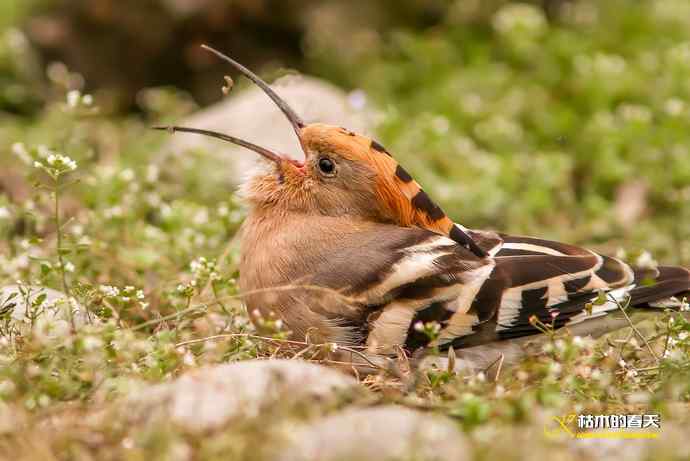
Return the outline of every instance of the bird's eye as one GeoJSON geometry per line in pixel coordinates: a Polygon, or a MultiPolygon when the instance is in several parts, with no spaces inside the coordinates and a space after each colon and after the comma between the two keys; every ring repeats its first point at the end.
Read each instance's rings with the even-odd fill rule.
{"type": "Polygon", "coordinates": [[[327,157],[321,157],[318,162],[318,167],[321,172],[325,175],[330,176],[334,176],[336,167],[333,160],[327,157]]]}

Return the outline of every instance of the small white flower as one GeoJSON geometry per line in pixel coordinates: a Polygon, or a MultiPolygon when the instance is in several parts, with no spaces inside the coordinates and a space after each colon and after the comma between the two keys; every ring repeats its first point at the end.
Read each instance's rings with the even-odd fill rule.
{"type": "Polygon", "coordinates": [[[150,165],[147,167],[146,174],[146,181],[150,183],[156,182],[158,180],[160,171],[159,172],[159,168],[155,165],[150,165]]]}
{"type": "Polygon", "coordinates": [[[687,299],[685,298],[681,301],[681,305],[679,309],[681,312],[690,311],[690,304],[689,304],[687,299]]]}
{"type": "Polygon", "coordinates": [[[47,407],[51,402],[51,400],[49,396],[44,394],[41,394],[38,399],[38,402],[39,406],[43,407],[47,407]]]}
{"type": "Polygon", "coordinates": [[[125,182],[129,182],[133,180],[135,177],[135,173],[132,169],[128,168],[126,168],[120,172],[118,176],[121,180],[125,182]]]}
{"type": "Polygon", "coordinates": [[[81,98],[81,93],[77,90],[72,90],[67,93],[66,97],[67,101],[67,105],[71,108],[76,108],[78,105],[81,98]]]}
{"type": "Polygon", "coordinates": [[[47,146],[43,145],[39,145],[37,148],[37,152],[39,157],[44,158],[48,157],[52,152],[47,146]]]}
{"type": "Polygon", "coordinates": [[[93,96],[89,94],[87,94],[82,97],[82,103],[86,106],[90,106],[93,104],[94,100],[93,101],[93,96]]]}
{"type": "Polygon", "coordinates": [[[77,165],[76,161],[68,157],[63,156],[62,158],[64,163],[70,171],[72,171],[76,170],[77,166],[77,165]]]}
{"type": "Polygon", "coordinates": [[[432,118],[431,123],[431,127],[436,134],[443,135],[449,131],[450,127],[450,123],[446,117],[438,115],[432,118]]]}
{"type": "Polygon", "coordinates": [[[192,219],[193,223],[198,226],[208,223],[209,220],[208,211],[206,208],[200,210],[196,213],[195,214],[192,219]]]}
{"type": "Polygon", "coordinates": [[[685,110],[686,106],[684,101],[680,99],[676,98],[672,98],[667,100],[664,105],[664,109],[667,114],[671,116],[680,116],[685,110]]]}
{"type": "Polygon", "coordinates": [[[137,290],[136,295],[135,295],[138,300],[143,300],[145,296],[143,290],[137,290]]]}
{"type": "Polygon", "coordinates": [[[492,21],[492,25],[498,32],[506,34],[520,32],[528,33],[530,35],[538,35],[546,28],[548,24],[542,10],[532,5],[517,3],[505,6],[497,12],[492,21]]]}
{"type": "Polygon", "coordinates": [[[75,266],[72,262],[66,261],[68,262],[65,262],[63,267],[66,272],[73,273],[75,270],[75,266]]]}
{"type": "Polygon", "coordinates": [[[121,206],[117,205],[114,206],[103,210],[103,215],[108,219],[116,218],[124,216],[123,215],[123,210],[121,206]]]}
{"type": "Polygon", "coordinates": [[[234,210],[229,214],[228,218],[230,222],[235,223],[239,223],[244,218],[244,214],[242,211],[238,210],[234,210]]]}
{"type": "Polygon", "coordinates": [[[561,363],[553,362],[549,365],[549,374],[554,375],[552,376],[557,376],[561,373],[562,369],[561,363]]]}
{"type": "Polygon", "coordinates": [[[97,349],[103,346],[103,341],[99,338],[95,336],[86,336],[83,340],[83,345],[85,350],[90,351],[97,349]]]}
{"type": "Polygon", "coordinates": [[[638,257],[635,264],[641,268],[650,269],[656,269],[658,265],[657,261],[656,261],[648,251],[643,251],[638,257]]]}
{"type": "Polygon", "coordinates": [[[615,257],[618,259],[622,260],[626,260],[627,258],[627,253],[625,249],[621,247],[620,247],[616,250],[615,257]]]}
{"type": "Polygon", "coordinates": [[[636,377],[638,373],[636,370],[632,369],[631,369],[626,372],[626,378],[632,378],[636,377]]]}
{"type": "Polygon", "coordinates": [[[120,295],[120,292],[119,288],[113,286],[105,285],[100,285],[99,287],[99,291],[103,294],[108,297],[116,297],[120,295]]]}
{"type": "Polygon", "coordinates": [[[183,363],[188,366],[193,366],[197,363],[196,362],[194,355],[189,351],[187,351],[183,356],[183,363]]]}
{"type": "Polygon", "coordinates": [[[8,208],[3,206],[4,207],[0,207],[0,220],[8,219],[12,216],[11,215],[9,211],[8,208]]]}
{"type": "Polygon", "coordinates": [[[20,142],[16,142],[11,146],[12,153],[24,163],[28,165],[31,164],[31,157],[29,153],[24,144],[20,142]]]}
{"type": "Polygon", "coordinates": [[[414,330],[418,332],[420,332],[424,331],[424,325],[421,321],[417,321],[414,325],[414,330]]]}
{"type": "Polygon", "coordinates": [[[647,123],[651,121],[653,115],[650,109],[646,107],[641,105],[631,104],[622,104],[618,109],[618,113],[625,121],[632,122],[647,123]]]}

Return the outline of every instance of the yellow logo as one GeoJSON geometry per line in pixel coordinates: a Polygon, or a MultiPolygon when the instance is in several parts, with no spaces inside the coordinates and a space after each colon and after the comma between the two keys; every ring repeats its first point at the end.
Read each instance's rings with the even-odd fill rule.
{"type": "Polygon", "coordinates": [[[658,437],[660,428],[660,416],[656,414],[616,415],[586,415],[569,414],[562,416],[553,416],[550,422],[543,427],[545,437],[554,438],[564,437],[582,439],[653,439],[658,437]],[[637,430],[635,429],[657,429],[655,430],[637,430]]]}
{"type": "Polygon", "coordinates": [[[546,424],[544,427],[544,433],[547,437],[551,437],[553,438],[565,435],[572,438],[576,438],[576,429],[574,423],[576,422],[577,414],[570,414],[563,416],[553,416],[551,421],[556,423],[552,424],[550,429],[546,424]]]}

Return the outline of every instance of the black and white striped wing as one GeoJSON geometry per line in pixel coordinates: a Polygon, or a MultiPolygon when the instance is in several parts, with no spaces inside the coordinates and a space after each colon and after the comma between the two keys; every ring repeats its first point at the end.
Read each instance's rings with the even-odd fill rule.
{"type": "Polygon", "coordinates": [[[657,270],[635,270],[621,261],[575,246],[534,238],[475,231],[470,233],[493,257],[495,264],[493,272],[477,294],[473,307],[476,312],[494,311],[495,315],[485,322],[479,321],[474,324],[472,333],[467,335],[444,338],[447,342],[459,347],[480,344],[491,340],[504,339],[533,334],[539,331],[531,322],[533,318],[558,328],[601,316],[618,308],[618,303],[630,298],[632,305],[648,304],[690,290],[690,272],[683,268],[662,267],[657,270]],[[598,297],[600,290],[607,293],[608,301],[601,305],[595,305],[588,311],[587,306],[598,297]],[[653,281],[652,285],[640,286],[642,278],[647,283],[653,281]]]}
{"type": "MultiPolygon", "coordinates": [[[[356,235],[356,241],[350,241],[348,236],[344,236],[337,253],[332,254],[314,269],[310,284],[331,288],[354,300],[361,308],[354,310],[337,309],[332,319],[333,323],[349,330],[342,333],[342,337],[355,338],[354,342],[365,343],[369,350],[389,354],[395,346],[406,344],[419,312],[439,309],[438,321],[448,323],[455,313],[463,318],[472,305],[478,292],[494,270],[493,258],[480,258],[449,238],[424,229],[387,226],[356,235]]],[[[309,303],[312,309],[318,303],[309,303]]]]}
{"type": "Polygon", "coordinates": [[[634,303],[648,303],[690,290],[690,272],[681,268],[661,268],[650,275],[658,282],[652,286],[636,287],[636,272],[623,262],[579,247],[544,240],[485,232],[469,231],[472,236],[491,257],[479,258],[447,237],[419,228],[386,228],[357,235],[357,242],[343,242],[338,253],[324,259],[321,266],[314,268],[313,284],[336,289],[356,300],[360,308],[352,311],[352,316],[339,309],[335,323],[351,330],[346,335],[367,346],[371,352],[392,353],[397,345],[403,345],[410,350],[429,345],[429,337],[414,326],[421,322],[438,322],[440,333],[434,344],[461,347],[540,332],[529,321],[533,317],[558,328],[602,315],[618,307],[614,301],[587,311],[586,307],[602,290],[619,300],[631,295],[634,303]]]}

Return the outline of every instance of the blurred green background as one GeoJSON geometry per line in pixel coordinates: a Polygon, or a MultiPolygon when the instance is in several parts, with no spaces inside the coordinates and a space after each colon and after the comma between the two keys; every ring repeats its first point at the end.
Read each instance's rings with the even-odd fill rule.
{"type": "MultiPolygon", "coordinates": [[[[9,241],[31,232],[21,209],[31,191],[20,190],[31,182],[11,146],[20,140],[30,148],[43,142],[79,160],[86,170],[130,168],[143,173],[150,152],[160,147],[162,139],[145,128],[155,121],[188,113],[218,99],[223,65],[197,47],[202,43],[213,44],[269,79],[291,69],[324,78],[349,91],[361,90],[380,112],[376,129],[383,143],[445,207],[447,212],[465,225],[564,239],[593,246],[612,253],[623,247],[633,256],[645,249],[669,262],[690,262],[690,3],[685,0],[548,0],[519,3],[495,0],[275,0],[3,0],[0,5],[0,206],[16,211],[6,234],[9,241]],[[93,94],[99,113],[77,119],[59,110],[71,88],[93,94]]],[[[178,183],[151,185],[167,204],[181,199],[202,207],[221,203],[232,191],[224,183],[204,184],[204,161],[197,162],[178,183]]],[[[82,184],[71,192],[75,205],[96,212],[117,205],[123,190],[114,174],[97,192],[82,184]]],[[[131,220],[144,219],[158,227],[154,214],[159,204],[132,210],[131,220]]]]}

